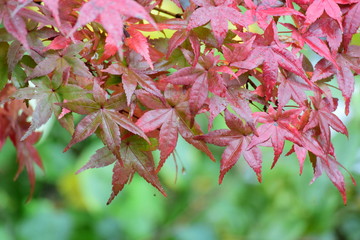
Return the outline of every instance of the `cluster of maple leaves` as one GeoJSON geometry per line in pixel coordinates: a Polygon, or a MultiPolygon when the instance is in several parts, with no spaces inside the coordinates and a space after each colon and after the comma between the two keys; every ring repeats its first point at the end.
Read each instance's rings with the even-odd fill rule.
{"type": "Polygon", "coordinates": [[[343,134],[348,135],[346,127],[333,112],[337,109],[337,100],[330,89],[335,79],[345,101],[345,113],[349,114],[349,106],[354,88],[354,74],[360,74],[360,46],[350,44],[360,25],[360,0],[192,0],[187,3],[172,0],[183,10],[181,14],[172,14],[162,8],[162,0],[0,0],[0,149],[8,136],[17,149],[19,168],[17,175],[26,167],[30,181],[32,193],[35,184],[34,163],[42,167],[41,160],[34,146],[41,134],[35,131],[54,115],[61,125],[71,134],[72,138],[65,151],[75,144],[95,134],[104,144],[79,171],[113,164],[112,194],[108,203],[122,190],[136,172],[166,196],[157,174],[176,147],[179,134],[189,143],[215,161],[207,143],[225,147],[220,162],[220,182],[242,155],[261,181],[262,154],[259,146],[273,147],[274,152],[273,167],[283,152],[285,139],[293,144],[287,155],[295,152],[300,164],[300,173],[307,155],[314,169],[314,181],[324,171],[346,200],[344,179],[331,142],[331,128],[343,134]],[[213,119],[218,116],[224,118],[228,129],[212,130],[213,119]],[[204,133],[195,119],[200,114],[208,116],[208,131],[204,133]],[[306,46],[321,57],[315,65],[301,50],[306,46]],[[156,166],[152,153],[155,149],[160,151],[160,159],[156,166]],[[84,115],[79,123],[74,124],[73,113],[84,115]],[[158,32],[158,38],[148,37],[150,32],[158,32]],[[29,105],[29,100],[36,100],[34,109],[29,105]]]}

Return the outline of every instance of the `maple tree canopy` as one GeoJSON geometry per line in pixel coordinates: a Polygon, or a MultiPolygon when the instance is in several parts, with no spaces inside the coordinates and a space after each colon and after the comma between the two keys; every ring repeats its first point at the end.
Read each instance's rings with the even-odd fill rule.
{"type": "Polygon", "coordinates": [[[295,153],[299,161],[301,174],[307,155],[314,169],[314,180],[325,172],[346,201],[344,178],[331,141],[331,129],[348,136],[347,128],[333,112],[338,108],[338,99],[333,97],[333,91],[341,91],[345,104],[345,114],[349,113],[354,84],[354,75],[360,74],[360,46],[354,43],[353,36],[359,34],[360,18],[360,0],[195,0],[187,1],[171,0],[179,7],[179,13],[174,14],[162,8],[162,0],[0,0],[0,150],[8,136],[16,148],[19,167],[16,176],[25,168],[33,191],[35,183],[34,163],[42,168],[41,159],[33,145],[40,139],[41,133],[35,131],[53,116],[73,136],[65,150],[95,134],[104,144],[79,171],[113,165],[112,193],[109,204],[136,172],[166,196],[157,174],[175,149],[179,135],[214,161],[214,157],[207,144],[212,144],[225,147],[220,162],[220,184],[226,174],[242,156],[261,181],[262,154],[259,146],[272,147],[274,152],[273,168],[283,153],[285,140],[291,143],[291,148],[287,155],[295,153]],[[200,114],[208,117],[208,128],[205,133],[195,119],[200,114]],[[229,128],[212,130],[215,117],[223,118],[229,128]],[[154,161],[152,151],[160,150],[160,161],[154,161]],[[74,113],[82,115],[81,121],[74,125],[74,113]],[[316,62],[304,53],[310,52],[320,59],[316,62]],[[32,108],[28,100],[36,100],[32,108]]]}

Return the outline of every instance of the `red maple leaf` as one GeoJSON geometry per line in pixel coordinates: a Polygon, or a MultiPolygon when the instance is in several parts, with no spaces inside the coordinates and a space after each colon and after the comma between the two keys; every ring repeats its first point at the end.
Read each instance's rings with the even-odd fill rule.
{"type": "MultiPolygon", "coordinates": [[[[35,171],[34,164],[38,165],[42,169],[44,168],[39,154],[33,145],[40,140],[41,133],[37,132],[33,132],[24,140],[22,139],[30,124],[26,121],[30,114],[32,114],[32,109],[27,107],[25,103],[19,100],[13,100],[10,102],[6,102],[0,110],[0,123],[2,127],[0,129],[0,150],[8,137],[9,137],[16,149],[17,155],[18,169],[14,178],[16,180],[25,167],[30,183],[30,192],[28,200],[30,200],[34,191],[35,185],[35,171]]],[[[15,90],[14,86],[8,85],[0,92],[0,101],[11,95],[15,90]]]]}
{"type": "Polygon", "coordinates": [[[150,77],[135,68],[134,69],[131,65],[127,67],[120,63],[114,63],[106,69],[102,71],[105,72],[116,75],[122,75],[122,82],[125,92],[127,99],[127,103],[130,104],[131,98],[134,93],[137,86],[138,85],[139,85],[146,90],[156,96],[161,97],[162,95],[160,91],[150,77]]]}
{"type": "Polygon", "coordinates": [[[158,172],[166,160],[175,149],[178,138],[178,133],[180,133],[184,139],[194,146],[208,155],[213,160],[215,160],[208,148],[200,141],[193,139],[194,135],[201,133],[200,127],[195,123],[191,129],[188,125],[190,120],[189,104],[187,100],[188,96],[182,91],[180,87],[176,87],[168,84],[164,94],[165,96],[165,101],[160,101],[155,97],[145,92],[141,92],[137,95],[140,101],[146,106],[152,110],[145,112],[136,123],[145,133],[160,129],[159,138],[160,161],[157,170],[158,172]]]}
{"type": "Polygon", "coordinates": [[[290,99],[294,100],[300,106],[305,106],[305,103],[307,99],[307,95],[306,95],[305,91],[310,90],[311,90],[311,87],[301,78],[294,74],[290,74],[286,79],[280,73],[280,84],[278,88],[278,97],[279,105],[283,107],[287,104],[290,99]]]}
{"type": "Polygon", "coordinates": [[[126,100],[119,94],[111,97],[107,100],[107,93],[94,81],[93,92],[93,98],[81,98],[65,102],[59,104],[63,107],[73,112],[86,115],[78,124],[70,142],[64,150],[67,151],[72,145],[85,139],[94,133],[99,128],[99,135],[103,142],[108,148],[119,160],[121,164],[123,164],[119,149],[121,141],[119,127],[123,128],[148,140],[147,136],[143,132],[140,128],[135,125],[128,117],[118,112],[125,105],[121,103],[126,100]]]}
{"type": "Polygon", "coordinates": [[[194,3],[200,7],[195,10],[191,16],[187,27],[189,30],[203,25],[210,21],[210,24],[215,37],[220,45],[222,44],[228,30],[228,21],[244,26],[248,25],[243,15],[242,15],[237,7],[234,7],[234,1],[232,0],[209,1],[207,0],[193,0],[194,3]]]}
{"type": "Polygon", "coordinates": [[[349,112],[349,109],[351,97],[354,90],[354,75],[352,69],[356,74],[360,74],[360,69],[359,65],[360,61],[360,47],[353,45],[348,48],[347,53],[338,53],[336,59],[337,64],[340,68],[335,68],[332,64],[323,59],[316,64],[312,79],[312,81],[317,81],[331,76],[336,74],[337,78],[338,85],[340,89],[345,100],[346,107],[345,110],[346,116],[349,112]]]}
{"type": "Polygon", "coordinates": [[[266,28],[271,21],[272,20],[271,16],[286,16],[284,15],[300,16],[304,17],[305,16],[301,13],[292,8],[288,7],[283,7],[283,3],[279,1],[266,1],[257,2],[258,5],[254,5],[256,4],[251,0],[244,0],[244,1],[246,5],[249,9],[245,12],[245,16],[252,21],[251,22],[250,24],[255,23],[257,23],[261,28],[266,29],[266,28]]]}
{"type": "Polygon", "coordinates": [[[149,50],[149,44],[146,37],[140,32],[130,26],[126,30],[130,35],[131,36],[125,39],[125,43],[128,47],[132,49],[144,57],[144,58],[152,69],[154,68],[150,57],[149,50]]]}
{"type": "Polygon", "coordinates": [[[274,87],[278,80],[278,76],[279,66],[297,75],[303,79],[311,86],[313,85],[308,79],[303,69],[301,61],[292,53],[284,48],[283,46],[278,44],[277,33],[276,27],[274,23],[268,26],[265,32],[263,37],[258,36],[252,50],[247,59],[240,61],[232,63],[231,65],[242,69],[250,70],[255,68],[259,66],[259,65],[263,65],[263,83],[265,90],[265,96],[268,101],[272,96],[274,87]]]}
{"type": "Polygon", "coordinates": [[[40,22],[46,25],[52,22],[47,18],[35,11],[25,8],[25,6],[32,4],[28,1],[23,3],[17,1],[9,0],[0,0],[0,20],[3,24],[8,33],[12,34],[26,49],[30,49],[27,39],[28,31],[26,27],[26,23],[25,19],[28,18],[33,19],[37,22],[40,22]]]}
{"type": "MultiPolygon", "coordinates": [[[[339,171],[338,167],[340,166],[340,167],[344,168],[335,158],[335,157],[328,155],[328,158],[325,160],[321,158],[317,157],[314,166],[315,164],[314,172],[314,176],[311,182],[312,183],[320,176],[321,176],[323,171],[325,171],[327,175],[332,182],[340,192],[343,199],[344,204],[348,203],[347,202],[346,192],[343,174],[339,171]]],[[[354,185],[356,185],[354,178],[351,176],[354,185]]]]}
{"type": "Polygon", "coordinates": [[[317,127],[319,127],[321,132],[321,136],[325,146],[323,146],[325,153],[329,152],[331,146],[330,131],[330,126],[335,130],[344,134],[348,135],[346,127],[336,115],[332,113],[338,104],[334,103],[330,104],[328,98],[321,98],[320,94],[315,95],[310,97],[314,106],[314,110],[312,110],[310,116],[308,124],[305,126],[303,131],[305,132],[310,129],[317,127]]]}
{"type": "Polygon", "coordinates": [[[345,113],[348,114],[351,98],[354,91],[354,76],[360,74],[360,47],[353,41],[360,25],[360,0],[173,0],[181,9],[176,13],[167,10],[160,0],[0,0],[0,149],[9,136],[17,150],[19,168],[18,175],[24,167],[28,172],[32,193],[35,179],[34,165],[43,166],[33,145],[41,135],[34,131],[47,121],[53,113],[61,125],[72,134],[72,138],[65,150],[94,134],[105,144],[81,170],[114,164],[113,191],[109,203],[131,179],[135,171],[163,193],[157,174],[177,146],[179,135],[214,160],[206,142],[226,147],[221,157],[220,182],[242,155],[260,179],[261,161],[259,146],[273,147],[274,153],[273,168],[282,153],[286,139],[293,143],[290,152],[297,154],[301,174],[307,154],[315,170],[315,178],[324,170],[344,197],[345,193],[344,180],[338,169],[334,147],[331,142],[331,128],[347,136],[346,126],[333,113],[338,107],[329,81],[336,80],[345,100],[345,113]],[[212,129],[214,118],[224,118],[229,128],[203,133],[197,119],[208,118],[208,132],[212,129]],[[160,150],[160,161],[155,166],[151,152],[160,150]],[[73,113],[82,114],[82,118],[75,128],[73,113]],[[316,54],[323,58],[315,64],[309,56],[316,54]],[[35,110],[28,106],[29,100],[36,100],[35,110]],[[148,37],[144,32],[156,32],[158,37],[148,37]]]}
{"type": "Polygon", "coordinates": [[[341,0],[314,0],[308,8],[307,7],[306,14],[306,20],[304,24],[304,26],[308,26],[314,22],[325,12],[326,12],[328,16],[336,20],[338,23],[341,30],[343,29],[342,22],[342,13],[340,8],[338,4],[336,3],[342,3],[341,0]]]}
{"type": "Polygon", "coordinates": [[[337,67],[337,64],[335,59],[328,46],[321,38],[326,37],[333,51],[336,51],[340,44],[341,39],[339,39],[339,34],[342,34],[336,29],[331,28],[331,21],[327,18],[321,18],[315,23],[305,32],[298,31],[293,25],[287,23],[281,24],[288,28],[292,30],[292,38],[297,41],[298,47],[303,48],[305,43],[314,51],[320,55],[324,57],[330,61],[337,67]]]}
{"type": "Polygon", "coordinates": [[[360,74],[360,46],[349,46],[347,52],[342,54],[338,54],[336,59],[340,69],[336,69],[337,81],[340,89],[345,100],[346,108],[345,110],[346,116],[349,112],[350,102],[354,88],[354,75],[351,70],[355,71],[358,74],[360,74]]]}
{"type": "Polygon", "coordinates": [[[109,149],[105,147],[98,149],[94,155],[90,159],[77,173],[79,173],[87,169],[104,167],[115,163],[113,169],[112,186],[112,193],[107,203],[109,205],[116,195],[124,188],[125,184],[130,183],[135,172],[137,173],[161,192],[165,197],[166,194],[160,183],[155,171],[153,156],[150,151],[155,149],[147,142],[139,137],[133,136],[123,141],[120,146],[121,161],[123,165],[119,162],[109,149]]]}
{"type": "Polygon", "coordinates": [[[145,8],[135,1],[131,0],[123,0],[119,1],[107,0],[91,0],[83,5],[80,10],[79,15],[77,22],[73,28],[69,35],[73,34],[78,28],[90,22],[97,20],[97,19],[112,36],[113,39],[116,39],[116,45],[119,50],[123,44],[124,28],[124,17],[132,17],[141,19],[145,19],[155,26],[157,25],[150,16],[145,8]]]}
{"type": "Polygon", "coordinates": [[[347,13],[344,18],[344,23],[343,21],[344,27],[344,41],[343,39],[344,48],[347,49],[349,45],[353,35],[355,34],[360,26],[360,17],[359,19],[360,11],[360,2],[354,4],[351,8],[347,13]]]}
{"type": "Polygon", "coordinates": [[[302,109],[294,109],[288,110],[283,112],[281,108],[278,108],[278,110],[273,110],[275,109],[270,105],[268,113],[260,112],[253,113],[257,122],[264,124],[257,128],[258,136],[253,136],[251,141],[249,144],[248,149],[260,144],[271,140],[271,144],[274,149],[274,160],[272,165],[272,169],[274,167],[283,150],[285,140],[288,140],[302,146],[301,136],[296,127],[294,126],[298,120],[298,116],[302,111],[302,109]]]}
{"type": "Polygon", "coordinates": [[[225,111],[225,116],[226,124],[231,129],[221,129],[213,131],[203,135],[197,136],[195,138],[218,146],[222,146],[226,147],[221,157],[220,165],[221,164],[220,170],[219,183],[221,183],[225,174],[234,166],[239,159],[242,154],[245,160],[254,171],[258,178],[259,182],[261,182],[261,173],[262,155],[260,149],[256,146],[250,149],[248,149],[249,144],[251,140],[252,131],[251,127],[247,126],[237,117],[233,114],[226,110],[225,111]]]}
{"type": "Polygon", "coordinates": [[[221,75],[217,72],[227,72],[232,73],[232,70],[226,66],[218,66],[219,58],[218,56],[214,56],[212,52],[210,52],[206,55],[201,57],[196,67],[187,67],[183,68],[172,74],[164,79],[164,81],[174,84],[181,85],[191,85],[190,96],[189,101],[191,114],[195,116],[204,104],[208,96],[209,91],[219,96],[224,96],[226,93],[226,87],[221,75]]]}

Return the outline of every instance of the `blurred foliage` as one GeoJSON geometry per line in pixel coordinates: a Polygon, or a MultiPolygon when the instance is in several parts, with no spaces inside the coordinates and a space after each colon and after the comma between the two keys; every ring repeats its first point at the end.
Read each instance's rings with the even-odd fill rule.
{"type": "MultiPolygon", "coordinates": [[[[273,152],[264,147],[263,183],[258,183],[255,175],[242,158],[238,163],[226,176],[222,185],[218,186],[219,163],[213,163],[205,156],[182,140],[177,149],[177,166],[171,161],[166,163],[160,175],[168,194],[167,199],[141,178],[135,175],[132,183],[123,190],[110,206],[105,205],[111,191],[111,167],[88,170],[78,175],[74,174],[102,144],[93,139],[75,145],[71,151],[62,153],[64,147],[71,137],[54,122],[46,126],[42,141],[37,145],[45,165],[45,174],[38,169],[38,179],[34,197],[29,203],[25,203],[29,189],[26,173],[22,174],[17,182],[11,181],[16,171],[15,150],[8,142],[0,154],[0,240],[46,240],[137,239],[147,239],[186,240],[190,239],[205,240],[222,239],[267,240],[278,239],[287,240],[296,239],[311,240],[360,239],[360,192],[358,187],[351,185],[350,176],[346,176],[348,200],[348,205],[344,206],[339,193],[327,177],[323,176],[311,185],[308,184],[312,178],[312,170],[309,163],[305,166],[303,175],[299,177],[299,168],[295,156],[282,157],[274,169],[270,170],[273,152]]],[[[360,183],[360,112],[355,110],[360,104],[360,94],[358,89],[353,98],[351,115],[345,118],[350,133],[349,139],[334,132],[333,140],[339,161],[352,173],[356,180],[360,183]]],[[[219,160],[223,149],[219,147],[210,146],[219,160]]],[[[225,124],[216,118],[216,127],[221,128],[225,124]]],[[[206,126],[205,117],[197,119],[206,126]]]]}

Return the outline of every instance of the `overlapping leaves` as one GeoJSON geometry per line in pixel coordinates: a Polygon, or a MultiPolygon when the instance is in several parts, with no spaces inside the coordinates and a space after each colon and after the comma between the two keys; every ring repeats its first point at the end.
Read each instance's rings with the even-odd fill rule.
{"type": "Polygon", "coordinates": [[[280,158],[287,140],[293,144],[287,155],[294,152],[299,160],[301,173],[307,154],[314,168],[315,180],[324,170],[346,201],[344,178],[338,168],[342,166],[337,159],[331,140],[331,128],[347,136],[346,127],[334,113],[338,105],[329,86],[335,78],[345,101],[345,113],[349,114],[351,98],[354,91],[354,75],[360,74],[360,49],[353,36],[358,34],[360,6],[358,0],[273,1],[193,0],[186,4],[173,1],[184,10],[180,15],[163,11],[161,1],[107,0],[59,0],[30,1],[0,0],[0,148],[8,136],[17,148],[20,172],[26,166],[32,189],[35,183],[33,163],[43,166],[33,145],[41,135],[35,131],[53,115],[73,137],[65,150],[93,135],[97,136],[104,144],[81,170],[113,164],[113,191],[108,203],[122,190],[136,172],[165,195],[158,177],[159,171],[176,149],[179,134],[189,143],[203,152],[211,159],[215,160],[206,143],[225,147],[220,162],[220,182],[242,155],[261,181],[262,158],[259,146],[271,147],[274,151],[273,167],[280,158]],[[228,128],[211,131],[214,119],[223,117],[228,128]],[[208,132],[203,132],[197,120],[198,115],[208,116],[208,132]],[[321,57],[317,63],[312,63],[307,57],[306,47],[321,57]],[[152,151],[160,150],[160,161],[154,161],[152,151]],[[73,113],[83,115],[75,127],[73,113]],[[29,104],[29,100],[36,100],[34,111],[29,104]],[[144,32],[159,32],[155,38],[144,32]]]}

